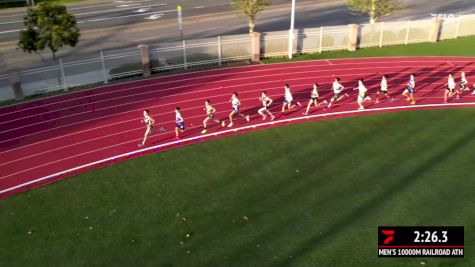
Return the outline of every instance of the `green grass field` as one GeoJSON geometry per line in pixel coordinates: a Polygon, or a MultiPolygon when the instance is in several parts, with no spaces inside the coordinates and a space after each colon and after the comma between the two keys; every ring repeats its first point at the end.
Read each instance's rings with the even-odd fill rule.
{"type": "Polygon", "coordinates": [[[338,51],[297,55],[291,60],[285,57],[279,58],[272,58],[261,60],[265,63],[271,63],[297,61],[323,59],[353,58],[372,57],[408,56],[475,56],[475,36],[469,36],[456,39],[446,40],[440,41],[436,43],[424,43],[405,45],[400,45],[394,46],[359,49],[354,52],[344,50],[342,51],[338,51]]]}
{"type": "Polygon", "coordinates": [[[475,171],[475,109],[453,109],[452,110],[412,111],[328,120],[287,126],[210,141],[136,159],[84,174],[5,199],[0,201],[0,266],[292,266],[423,266],[475,266],[475,199],[473,178],[475,171]],[[384,259],[377,257],[377,227],[383,225],[465,225],[465,258],[453,259],[418,258],[384,259]]]}

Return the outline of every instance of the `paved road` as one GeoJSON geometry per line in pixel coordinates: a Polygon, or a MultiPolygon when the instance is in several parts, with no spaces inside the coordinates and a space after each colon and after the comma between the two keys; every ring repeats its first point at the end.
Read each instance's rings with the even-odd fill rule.
{"type": "MultiPolygon", "coordinates": [[[[189,1],[177,0],[140,0],[136,1],[124,0],[116,0],[114,1],[91,2],[86,4],[69,5],[68,10],[75,15],[81,30],[96,29],[118,26],[125,26],[130,27],[143,22],[154,20],[163,20],[172,18],[176,18],[177,13],[176,9],[178,5],[182,5],[184,10],[184,17],[191,17],[199,15],[218,13],[225,11],[232,11],[228,1],[202,0],[193,0],[189,1]]],[[[0,13],[0,35],[3,41],[12,41],[17,39],[18,33],[23,27],[22,19],[26,12],[24,8],[13,12],[4,12],[0,13]]],[[[274,5],[282,4],[287,2],[287,0],[272,0],[274,5]]]]}
{"type": "MultiPolygon", "coordinates": [[[[245,19],[237,15],[231,8],[227,0],[218,1],[212,0],[147,0],[129,1],[97,2],[77,5],[70,5],[69,9],[77,16],[82,33],[80,42],[76,48],[67,48],[62,50],[59,55],[69,60],[90,57],[96,57],[100,50],[135,46],[140,43],[147,43],[151,44],[179,40],[175,9],[178,4],[183,5],[185,39],[208,37],[230,34],[240,34],[248,32],[245,19]]],[[[344,0],[297,0],[296,28],[347,24],[352,23],[363,23],[367,21],[367,17],[351,14],[346,7],[344,0]]],[[[453,13],[458,14],[475,13],[475,8],[473,0],[406,0],[406,8],[396,14],[382,18],[383,21],[425,18],[430,18],[431,13],[453,13]]],[[[0,36],[2,42],[0,46],[5,64],[9,67],[16,67],[40,63],[40,58],[36,55],[31,55],[15,50],[15,37],[19,32],[1,33],[7,31],[18,30],[22,26],[18,22],[10,23],[18,20],[25,11],[0,13],[0,36]]],[[[289,0],[273,0],[272,5],[256,18],[256,31],[266,31],[287,30],[289,26],[289,17],[290,7],[289,0]]]]}

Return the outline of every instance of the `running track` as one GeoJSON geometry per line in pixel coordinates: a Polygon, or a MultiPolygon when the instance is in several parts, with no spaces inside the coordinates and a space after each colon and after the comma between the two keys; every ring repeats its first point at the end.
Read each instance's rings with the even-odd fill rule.
{"type": "Polygon", "coordinates": [[[195,72],[143,80],[91,89],[0,108],[0,199],[18,192],[63,179],[88,170],[95,169],[128,159],[188,144],[235,134],[292,123],[338,117],[414,109],[427,109],[457,107],[471,107],[475,105],[475,96],[465,92],[460,100],[454,100],[447,104],[441,104],[448,73],[454,71],[458,83],[459,71],[465,70],[470,85],[475,77],[475,58],[453,57],[400,57],[386,58],[327,60],[252,66],[195,72]],[[283,117],[279,111],[283,100],[283,85],[289,82],[295,99],[306,105],[310,95],[311,86],[315,81],[320,84],[320,100],[329,99],[332,95],[330,88],[334,75],[340,78],[350,96],[327,110],[312,108],[309,116],[303,117],[302,110],[294,109],[283,117]],[[233,91],[239,92],[242,113],[252,115],[249,124],[240,119],[235,120],[233,128],[208,127],[208,134],[201,136],[204,100],[210,99],[217,112],[217,119],[225,119],[230,111],[229,99],[233,91]],[[372,99],[379,85],[381,73],[389,74],[389,91],[396,101],[376,104],[372,101],[365,103],[366,110],[357,112],[356,95],[357,79],[364,78],[372,99]],[[146,146],[140,150],[137,146],[146,130],[141,122],[143,109],[149,109],[156,122],[155,130],[163,127],[165,131],[156,131],[147,141],[146,146]],[[259,95],[264,88],[274,101],[270,110],[276,113],[276,121],[262,121],[256,111],[260,108],[259,95]],[[188,128],[180,141],[174,141],[174,106],[180,106],[188,128]],[[400,95],[406,84],[410,73],[416,73],[416,105],[409,105],[400,95]]]}

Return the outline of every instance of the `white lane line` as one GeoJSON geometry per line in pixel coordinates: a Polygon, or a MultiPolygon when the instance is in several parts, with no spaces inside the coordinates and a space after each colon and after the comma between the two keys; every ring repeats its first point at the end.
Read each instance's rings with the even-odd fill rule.
{"type": "MultiPolygon", "coordinates": [[[[65,116],[52,118],[52,119],[37,122],[33,123],[29,123],[23,126],[8,129],[0,132],[1,134],[13,131],[47,122],[49,122],[89,113],[89,111],[84,111],[82,112],[76,113],[65,116]]],[[[212,81],[203,83],[183,85],[160,90],[160,92],[173,91],[177,89],[181,89],[189,87],[193,87],[207,85],[213,83],[222,83],[223,81],[212,81]]],[[[97,104],[103,102],[108,102],[125,98],[129,98],[131,95],[126,95],[118,97],[106,99],[90,103],[86,103],[81,105],[73,106],[76,107],[85,106],[93,104],[97,104]]],[[[269,83],[269,81],[263,81],[261,82],[250,83],[237,85],[232,87],[238,87],[269,83]]],[[[343,74],[338,76],[344,77],[347,76],[354,76],[371,75],[374,73],[361,73],[357,74],[343,74]]],[[[183,93],[178,95],[182,95],[193,94],[199,92],[203,92],[215,89],[206,89],[197,91],[183,93]]],[[[97,109],[96,111],[105,109],[114,108],[118,106],[128,105],[132,102],[123,103],[123,104],[97,109]]],[[[13,122],[18,120],[22,120],[29,117],[22,117],[19,118],[3,122],[0,123],[0,125],[13,122]]],[[[134,94],[136,96],[157,93],[157,91],[148,91],[150,92],[145,92],[134,94]]],[[[307,79],[312,77],[303,76],[303,77],[295,79],[286,79],[286,81],[294,81],[302,79],[307,79]]],[[[46,113],[56,112],[64,110],[68,110],[72,108],[71,106],[67,108],[59,109],[46,113]]],[[[255,78],[273,77],[277,75],[274,74],[269,75],[262,75],[255,78]]],[[[224,81],[235,81],[250,78],[244,77],[246,78],[237,78],[233,79],[225,80],[224,81]]],[[[323,70],[317,70],[313,71],[308,71],[305,73],[313,73],[317,72],[319,73],[326,72],[323,70]]],[[[171,95],[163,96],[156,99],[159,99],[175,96],[179,94],[171,95]]],[[[319,76],[322,77],[329,78],[334,77],[329,75],[327,76],[319,76]]],[[[292,73],[290,72],[283,75],[296,74],[300,73],[292,73]]],[[[406,78],[397,78],[397,80],[406,80],[406,78]]],[[[407,71],[409,72],[398,72],[408,74],[413,72],[407,71]]],[[[31,117],[40,115],[44,115],[42,114],[37,114],[30,116],[31,117]]],[[[440,77],[431,77],[427,76],[429,78],[442,78],[440,77]]],[[[141,100],[140,102],[147,101],[150,99],[145,100],[141,100]]],[[[395,68],[393,67],[382,67],[385,68],[395,68]]],[[[379,69],[374,67],[370,69],[379,69]]],[[[5,140],[0,142],[1,143],[6,142],[5,140]]],[[[366,67],[361,69],[367,69],[366,67]]],[[[426,77],[426,76],[419,76],[422,77],[426,77]]],[[[50,130],[55,129],[51,128],[50,130]]]]}
{"type": "Polygon", "coordinates": [[[204,6],[196,6],[198,7],[194,7],[194,9],[201,9],[206,7],[204,6]]]}
{"type": "MultiPolygon", "coordinates": [[[[0,164],[0,167],[16,162],[56,151],[63,149],[72,147],[94,141],[139,130],[145,128],[142,126],[119,132],[77,142],[67,145],[44,151],[40,153],[33,154],[0,164]]],[[[88,129],[56,137],[41,141],[44,142],[60,139],[87,132],[120,124],[127,123],[134,121],[140,121],[140,117],[126,120],[96,127],[92,129],[88,129]]],[[[205,97],[190,99],[185,101],[169,103],[148,107],[150,109],[167,106],[173,106],[187,102],[196,101],[202,99],[207,99],[206,95],[205,97]]],[[[167,127],[174,124],[174,120],[165,121],[156,119],[161,122],[155,125],[156,128],[167,127]]],[[[200,115],[189,116],[185,117],[187,122],[199,118],[203,118],[205,114],[198,114],[200,115]]],[[[278,97],[282,94],[269,94],[270,90],[277,90],[281,88],[281,86],[267,89],[268,95],[270,97],[278,97]]],[[[172,131],[163,133],[154,134],[149,137],[150,139],[160,137],[163,135],[170,134],[172,131]]],[[[223,102],[214,102],[213,106],[218,107],[229,104],[228,100],[223,102]]],[[[183,112],[199,109],[203,106],[195,106],[182,109],[183,112]]],[[[229,114],[227,109],[215,112],[216,115],[221,116],[229,114]]],[[[357,105],[352,101],[347,103],[335,104],[334,107],[352,105],[357,105]]],[[[249,98],[241,99],[243,104],[255,100],[254,96],[249,98]]],[[[261,88],[247,91],[242,91],[239,93],[246,93],[261,92],[261,88]]],[[[439,99],[442,97],[425,97],[422,99],[439,99]]],[[[214,97],[222,97],[229,96],[229,94],[223,94],[219,95],[215,95],[214,97]]],[[[161,116],[173,114],[174,110],[170,112],[162,113],[161,116]]],[[[309,92],[294,92],[294,95],[306,94],[309,92]]],[[[417,92],[429,92],[434,90],[432,89],[426,90],[424,89],[417,92]]],[[[260,115],[252,114],[250,118],[259,117],[260,119],[260,115]]],[[[445,83],[429,83],[432,85],[442,85],[445,83]]],[[[198,125],[190,128],[201,128],[201,124],[198,125]]],[[[466,96],[463,98],[472,98],[472,96],[466,96]]],[[[136,113],[143,109],[137,109],[136,113]]],[[[328,92],[332,90],[324,90],[328,92]]],[[[403,99],[399,99],[396,101],[400,101],[403,99]]]]}
{"type": "MultiPolygon", "coordinates": [[[[1,141],[0,143],[2,143],[42,133],[77,124],[100,119],[104,119],[112,115],[107,115],[105,116],[97,117],[93,119],[82,121],[37,132],[1,141]]],[[[9,129],[0,133],[4,133],[43,123],[90,113],[90,111],[84,111],[82,112],[47,120],[14,128],[9,129]]],[[[217,88],[213,88],[184,93],[167,95],[156,98],[157,99],[162,99],[170,97],[190,95],[191,94],[207,92],[223,88],[222,86],[217,88]]],[[[145,102],[149,100],[148,99],[124,103],[117,105],[105,107],[101,108],[95,110],[100,111],[113,108],[145,102]]],[[[209,84],[210,83],[204,83],[200,84],[194,84],[174,87],[162,90],[163,91],[172,91],[180,88],[193,87],[209,84]]],[[[96,102],[86,103],[79,106],[83,106],[116,100],[129,97],[128,95],[115,98],[102,100],[96,102]]],[[[269,83],[269,81],[260,82],[241,84],[232,87],[243,87],[269,83]]],[[[308,79],[313,77],[304,76],[296,79],[287,79],[287,81],[295,81],[308,79]]],[[[150,94],[156,93],[156,91],[151,91],[135,94],[134,96],[150,94]]],[[[446,77],[424,76],[418,76],[425,78],[442,79],[446,77]]],[[[20,120],[25,118],[21,118],[3,122],[5,123],[20,120]]],[[[355,76],[358,74],[350,74],[346,75],[340,75],[341,77],[350,76],[355,76]]],[[[52,111],[53,112],[70,109],[70,107],[52,111]]],[[[371,73],[362,73],[357,76],[366,75],[371,75],[371,73]]],[[[405,78],[396,78],[395,80],[405,80],[405,78]]],[[[322,77],[333,77],[331,76],[319,76],[322,77]]],[[[410,72],[400,72],[409,74],[410,72]]],[[[300,84],[296,84],[295,86],[300,86],[300,84]]],[[[330,91],[325,89],[321,91],[330,91]]],[[[378,78],[370,80],[378,80],[378,78]]],[[[232,79],[232,81],[240,79],[232,79]]],[[[428,83],[420,83],[426,85],[428,83]]],[[[0,152],[1,154],[5,152],[0,152]]]]}
{"type": "MultiPolygon", "coordinates": [[[[156,82],[138,86],[128,87],[118,90],[107,92],[94,94],[93,96],[84,96],[72,99],[65,100],[30,108],[26,108],[6,113],[0,114],[0,117],[4,115],[11,114],[21,111],[25,111],[29,109],[40,108],[52,105],[66,103],[64,102],[77,101],[86,98],[96,97],[113,93],[122,92],[145,88],[150,87],[154,87],[167,84],[176,83],[181,83],[185,81],[200,79],[205,78],[212,78],[222,76],[223,74],[219,74],[213,75],[194,77],[163,82],[156,82]]],[[[112,100],[124,98],[129,96],[120,96],[122,97],[110,98],[106,99],[78,105],[72,105],[65,108],[52,110],[47,112],[40,113],[11,120],[0,122],[0,125],[6,123],[37,116],[78,107],[105,102],[112,100]]],[[[211,83],[215,83],[233,81],[240,79],[260,78],[270,76],[268,75],[262,75],[258,76],[253,76],[245,78],[239,78],[227,79],[214,82],[209,82],[189,84],[178,86],[172,87],[165,89],[159,90],[162,92],[195,86],[206,85],[211,83]]],[[[136,94],[134,95],[138,95],[152,93],[157,92],[155,91],[150,92],[145,92],[136,94]]],[[[292,69],[292,67],[288,68],[274,68],[270,70],[288,69],[292,69]]],[[[260,71],[244,71],[240,74],[252,72],[255,73],[260,71]]],[[[281,75],[292,74],[291,72],[287,72],[281,75]]],[[[255,83],[251,83],[247,85],[251,85],[255,83]]],[[[131,83],[137,82],[136,80],[131,83]]],[[[360,69],[366,69],[365,67],[360,69]]],[[[319,70],[323,72],[325,70],[319,70]]],[[[224,74],[225,76],[230,74],[224,74]]]]}
{"type": "MultiPolygon", "coordinates": [[[[197,77],[185,78],[167,82],[155,82],[150,84],[128,87],[123,89],[95,94],[94,96],[106,95],[112,93],[138,89],[153,86],[176,82],[180,82],[204,78],[213,78],[230,75],[248,73],[265,72],[270,70],[291,69],[295,69],[313,67],[326,66],[329,64],[317,65],[315,63],[325,62],[327,60],[310,60],[308,65],[297,64],[297,66],[287,66],[302,62],[288,62],[286,67],[284,63],[276,63],[274,68],[253,69],[257,66],[252,65],[226,68],[223,70],[233,70],[233,72],[214,74],[215,70],[202,70],[193,72],[193,74],[198,74],[210,72],[213,74],[209,75],[202,75],[197,77]],[[251,69],[249,70],[242,70],[244,69],[251,69]]],[[[3,112],[0,116],[6,115],[52,105],[74,101],[90,97],[89,95],[76,98],[47,103],[39,106],[27,107],[22,108],[22,109],[9,112],[3,112]]],[[[337,61],[335,65],[341,66],[346,65],[362,65],[387,63],[387,61],[360,62],[348,63],[338,63],[338,61],[343,61],[349,59],[334,59],[331,61],[337,61]]],[[[442,59],[430,61],[426,60],[416,61],[404,60],[406,61],[396,61],[400,63],[435,63],[446,62],[447,59],[442,59]]],[[[105,85],[101,86],[79,91],[71,92],[65,95],[71,95],[111,87],[111,85],[105,85]]],[[[392,59],[411,58],[412,57],[373,57],[372,60],[385,59],[389,60],[392,59]]],[[[452,60],[452,62],[463,63],[473,63],[472,58],[460,57],[461,59],[466,58],[471,61],[452,60]]],[[[175,77],[184,76],[184,74],[175,74],[169,75],[166,77],[175,77]]],[[[123,85],[136,83],[139,81],[131,81],[120,84],[123,85]]],[[[164,77],[144,79],[146,80],[158,80],[164,77]]],[[[58,97],[56,96],[42,98],[42,100],[58,97]]],[[[36,101],[35,99],[31,101],[27,101],[22,103],[23,104],[36,101]]],[[[432,69],[442,68],[446,68],[441,66],[437,66],[432,69]]],[[[417,66],[411,65],[411,67],[428,67],[426,66],[417,66]]],[[[365,68],[369,70],[374,68],[365,68]]],[[[423,57],[426,58],[433,58],[431,57],[423,57]]],[[[441,57],[434,57],[438,59],[441,57]]]]}
{"type": "MultiPolygon", "coordinates": [[[[110,127],[111,126],[138,120],[137,118],[133,118],[135,119],[130,119],[96,127],[77,132],[72,133],[52,138],[18,148],[13,149],[4,152],[4,153],[34,145],[59,139],[96,130],[102,128],[110,127]]],[[[166,121],[158,120],[163,122],[160,122],[157,127],[161,126],[172,125],[173,120],[166,121]]],[[[168,103],[166,104],[153,106],[148,108],[152,109],[152,108],[176,105],[178,103],[168,103]]],[[[183,111],[187,111],[195,109],[199,109],[200,106],[196,106],[183,109],[183,111]]],[[[198,115],[194,116],[189,116],[187,120],[191,120],[202,117],[202,115],[198,115]]],[[[216,107],[220,106],[227,105],[229,102],[220,102],[215,104],[216,107]]],[[[255,89],[257,90],[245,91],[244,93],[260,92],[260,89],[255,89]]],[[[198,100],[201,98],[192,99],[180,102],[179,103],[189,102],[198,100]]],[[[423,99],[437,99],[441,97],[426,97],[423,99]]],[[[227,109],[223,109],[224,111],[217,112],[216,114],[227,113],[227,109]]],[[[426,90],[424,89],[419,92],[430,92],[435,89],[426,90]]],[[[307,92],[298,92],[294,95],[307,94],[307,92]]],[[[168,114],[172,114],[174,112],[167,112],[160,115],[164,116],[168,114]]],[[[246,98],[248,99],[243,99],[243,101],[250,101],[255,98],[246,98]]],[[[433,85],[443,85],[443,83],[430,83],[433,85]]],[[[226,96],[229,94],[222,94],[215,97],[221,97],[226,96]]],[[[354,104],[353,102],[342,104],[343,105],[350,105],[354,104]]],[[[271,96],[277,97],[281,94],[273,94],[271,96]]],[[[281,87],[274,87],[276,88],[271,88],[271,90],[276,90],[281,87]]],[[[13,162],[11,161],[0,165],[1,166],[13,162]]],[[[136,109],[135,112],[141,111],[143,109],[136,109]]],[[[88,142],[88,139],[80,142],[88,142]]],[[[106,136],[98,138],[106,138],[106,136]]],[[[21,160],[21,158],[13,161],[21,160]]],[[[26,158],[28,158],[35,155],[32,155],[26,158]]],[[[471,98],[469,95],[467,98],[471,98]]],[[[128,111],[127,113],[132,111],[128,111]]],[[[49,151],[43,152],[45,153],[49,151]]],[[[250,116],[253,117],[254,115],[250,116]]],[[[69,146],[75,146],[74,145],[69,146]]]]}
{"type": "MultiPolygon", "coordinates": [[[[113,93],[121,92],[149,87],[181,82],[205,78],[212,78],[216,77],[230,75],[228,74],[218,74],[214,75],[211,75],[194,77],[190,78],[180,79],[164,82],[157,82],[139,86],[133,87],[128,87],[123,89],[107,92],[95,94],[94,97],[105,95],[113,93]]],[[[0,114],[0,118],[4,115],[15,113],[21,111],[58,104],[66,102],[75,101],[86,98],[90,98],[92,96],[84,96],[77,98],[55,102],[43,105],[36,107],[27,108],[6,113],[0,114]]],[[[250,73],[265,72],[268,70],[293,69],[310,68],[315,68],[315,64],[311,66],[302,66],[282,68],[275,68],[259,70],[249,71],[243,71],[239,74],[250,73]]],[[[276,76],[274,75],[261,75],[259,76],[254,76],[239,78],[222,80],[213,82],[199,83],[194,84],[194,86],[203,85],[211,83],[215,83],[231,81],[254,78],[259,78],[271,76],[276,76]]],[[[65,108],[61,109],[57,109],[42,113],[38,113],[30,116],[21,117],[16,119],[2,122],[0,122],[0,125],[6,123],[45,114],[62,110],[65,110],[65,108]]],[[[351,68],[355,70],[380,69],[388,68],[392,69],[396,66],[392,66],[390,67],[375,67],[355,68],[351,68]]],[[[305,71],[308,72],[326,72],[343,71],[348,69],[344,68],[342,69],[321,70],[315,71],[305,71]]],[[[72,106],[69,106],[68,109],[82,106],[94,103],[100,103],[107,100],[102,100],[89,103],[72,106]]],[[[176,88],[176,89],[190,86],[192,85],[186,85],[184,86],[174,87],[162,90],[160,91],[167,91],[176,88]]],[[[411,67],[417,68],[427,67],[425,66],[421,66],[411,65],[411,67]]],[[[288,75],[294,73],[288,72],[278,75],[288,75]]],[[[420,71],[417,73],[422,73],[426,72],[431,73],[431,71],[420,71]]],[[[341,64],[337,66],[344,65],[354,65],[352,64],[341,64]]],[[[120,97],[118,98],[112,98],[112,100],[117,99],[124,98],[120,97]]],[[[342,76],[349,76],[347,75],[339,75],[342,76]]],[[[368,65],[365,62],[364,65],[368,65]]],[[[440,68],[446,68],[445,66],[440,68]]],[[[327,75],[322,77],[328,77],[327,75]]],[[[433,68],[436,69],[437,67],[433,68]]]]}
{"type": "MultiPolygon", "coordinates": [[[[101,125],[100,126],[70,133],[29,144],[23,146],[0,152],[2,154],[25,148],[43,143],[63,138],[67,138],[74,135],[93,131],[132,121],[137,119],[131,119],[109,124],[101,125]]],[[[114,117],[130,113],[134,113],[142,111],[144,107],[133,110],[130,110],[109,115],[90,119],[70,124],[57,127],[55,129],[65,128],[66,127],[104,119],[110,117],[114,117]]],[[[146,108],[152,109],[167,106],[174,106],[178,104],[183,104],[189,102],[195,101],[202,98],[194,98],[183,101],[149,106],[146,108]]],[[[222,87],[197,91],[194,93],[209,93],[209,91],[218,90],[222,87]]],[[[166,112],[156,116],[157,121],[163,121],[158,117],[162,116],[166,116],[174,112],[166,112]]],[[[49,131],[50,129],[29,134],[21,137],[22,138],[49,131]]],[[[421,85],[442,85],[445,83],[421,83],[421,85]]],[[[256,92],[260,92],[261,88],[256,90],[242,91],[242,93],[256,92]]],[[[179,96],[193,93],[181,93],[170,96],[171,97],[179,96]]],[[[250,85],[260,84],[258,83],[254,83],[239,85],[240,86],[248,87],[250,85]]],[[[278,90],[281,86],[268,88],[268,91],[273,90],[278,90]]],[[[223,103],[215,103],[216,108],[221,105],[228,104],[228,101],[223,103]]],[[[307,94],[307,92],[298,91],[293,93],[296,95],[301,94],[307,94]]],[[[129,103],[134,105],[138,103],[145,102],[141,100],[129,103]]],[[[294,86],[299,86],[308,85],[308,83],[304,83],[300,84],[294,84],[294,86]]],[[[220,95],[216,95],[213,97],[222,97],[230,94],[221,94],[220,95]]],[[[323,89],[321,92],[331,91],[331,89],[323,89]]],[[[433,91],[423,89],[419,92],[433,91]]],[[[18,139],[19,137],[7,140],[8,141],[18,139]]],[[[166,121],[163,125],[170,123],[170,121],[166,121]]],[[[108,109],[107,107],[97,110],[108,109]]],[[[192,108],[188,108],[183,110],[186,111],[192,108]]],[[[313,78],[311,77],[306,77],[305,79],[313,78]]],[[[247,99],[243,99],[244,103],[247,99]]],[[[267,82],[259,82],[262,83],[269,83],[267,82]]],[[[443,79],[446,77],[440,77],[443,79]]],[[[249,98],[252,100],[255,98],[249,98]]]]}
{"type": "MultiPolygon", "coordinates": [[[[299,117],[286,119],[246,126],[198,136],[191,137],[158,145],[121,154],[85,164],[49,175],[24,183],[1,190],[0,195],[32,184],[50,179],[79,170],[94,166],[103,163],[108,162],[122,158],[132,156],[136,154],[160,149],[172,145],[176,145],[184,142],[193,141],[209,137],[216,136],[239,131],[247,130],[252,128],[263,127],[271,125],[297,121],[329,116],[351,114],[362,113],[360,114],[371,113],[375,111],[400,110],[409,110],[413,109],[437,107],[452,106],[464,106],[475,105],[475,102],[468,102],[466,103],[458,103],[432,104],[403,106],[357,110],[345,111],[322,114],[311,115],[303,117],[299,117]]],[[[46,164],[25,170],[0,178],[0,180],[35,169],[40,168],[59,162],[83,155],[88,153],[83,153],[75,156],[66,158],[46,164]]],[[[132,142],[132,141],[122,143],[124,144],[132,142]]]]}

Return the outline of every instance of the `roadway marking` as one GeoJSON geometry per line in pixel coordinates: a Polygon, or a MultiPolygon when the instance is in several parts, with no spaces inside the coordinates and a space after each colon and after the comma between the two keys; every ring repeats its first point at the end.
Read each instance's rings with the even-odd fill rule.
{"type": "Polygon", "coordinates": [[[198,6],[193,8],[197,9],[201,9],[206,7],[204,6],[198,6]]]}
{"type": "Polygon", "coordinates": [[[141,8],[133,12],[141,13],[145,12],[151,9],[150,7],[144,7],[146,8],[141,8]]]}
{"type": "Polygon", "coordinates": [[[153,36],[155,37],[150,37],[139,39],[133,40],[136,42],[144,41],[151,40],[159,38],[158,36],[153,36]]]}
{"type": "Polygon", "coordinates": [[[151,20],[155,20],[162,17],[163,15],[163,13],[157,13],[159,14],[154,14],[149,16],[143,19],[151,20]]]}
{"type": "MultiPolygon", "coordinates": [[[[89,12],[74,14],[76,16],[87,15],[101,13],[110,13],[118,11],[122,11],[135,9],[138,7],[128,7],[130,8],[125,8],[110,10],[105,10],[89,12]]],[[[149,5],[145,7],[155,7],[167,5],[168,4],[161,4],[149,5]]]]}
{"type": "MultiPolygon", "coordinates": [[[[117,9],[111,10],[106,10],[89,12],[74,14],[74,16],[78,16],[94,14],[103,13],[110,13],[118,11],[124,11],[134,9],[138,7],[130,7],[128,8],[117,9]]],[[[127,15],[129,16],[124,16],[112,17],[95,19],[91,20],[79,21],[77,22],[78,24],[88,22],[94,22],[106,20],[127,17],[136,16],[138,15],[127,15]]],[[[0,25],[11,24],[17,23],[21,23],[23,21],[10,21],[8,22],[1,22],[0,25]]],[[[2,34],[14,32],[18,32],[24,29],[16,29],[14,30],[2,31],[0,34],[2,34]]],[[[162,3],[162,4],[151,5],[144,8],[148,8],[162,6],[168,5],[166,3],[162,3]]],[[[161,11],[164,12],[172,12],[170,11],[161,11]]],[[[173,10],[171,11],[175,11],[177,10],[173,10]]]]}
{"type": "Polygon", "coordinates": [[[0,32],[0,34],[15,32],[18,32],[22,30],[23,29],[17,29],[15,30],[4,31],[0,32]]]}
{"type": "Polygon", "coordinates": [[[136,3],[132,4],[125,4],[117,6],[116,7],[120,8],[124,7],[128,7],[133,6],[141,5],[141,3],[136,3]]]}
{"type": "MultiPolygon", "coordinates": [[[[108,3],[110,4],[105,4],[86,6],[74,7],[70,7],[66,6],[68,11],[72,10],[87,9],[102,7],[111,6],[111,5],[115,5],[118,3],[108,3]]],[[[4,15],[0,15],[0,19],[11,17],[24,16],[26,13],[23,12],[27,10],[22,10],[24,11],[10,12],[8,13],[18,13],[16,14],[4,15]]],[[[142,0],[140,1],[133,1],[136,3],[149,2],[153,0],[142,0]]]]}
{"type": "Polygon", "coordinates": [[[23,21],[19,20],[17,21],[13,21],[1,22],[0,25],[12,24],[16,23],[20,23],[23,21]]]}
{"type": "MultiPolygon", "coordinates": [[[[79,21],[78,24],[80,24],[88,22],[96,22],[100,21],[116,19],[130,17],[138,16],[151,15],[157,14],[156,10],[155,12],[142,13],[131,15],[118,16],[116,17],[104,18],[89,20],[83,21],[79,21]]],[[[160,13],[175,12],[177,11],[175,10],[167,10],[163,11],[160,11],[160,13]]]]}

